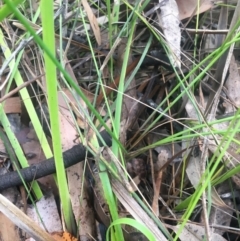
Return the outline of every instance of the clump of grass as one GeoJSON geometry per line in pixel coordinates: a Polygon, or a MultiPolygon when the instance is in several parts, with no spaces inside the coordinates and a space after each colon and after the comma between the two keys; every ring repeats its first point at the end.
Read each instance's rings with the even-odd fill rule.
{"type": "MultiPolygon", "coordinates": [[[[228,51],[231,45],[239,40],[239,34],[234,32],[240,25],[238,20],[226,39],[221,46],[207,56],[200,63],[194,63],[192,68],[186,75],[174,69],[177,82],[175,87],[165,97],[158,107],[154,109],[141,127],[143,130],[136,143],[142,140],[155,128],[162,117],[167,116],[170,109],[185,96],[191,101],[199,118],[191,122],[172,119],[186,128],[149,145],[134,150],[135,144],[128,150],[122,146],[119,141],[123,98],[123,94],[134,77],[150,46],[153,36],[161,44],[168,54],[168,49],[167,45],[157,29],[148,22],[141,14],[148,1],[141,5],[139,0],[133,7],[128,1],[122,1],[130,12],[123,25],[117,24],[121,17],[120,5],[106,0],[110,49],[118,39],[127,37],[127,41],[123,59],[117,92],[112,104],[105,92],[103,77],[97,63],[91,37],[89,35],[84,11],[80,8],[79,12],[84,26],[89,47],[97,75],[97,83],[96,94],[99,89],[103,92],[107,113],[112,122],[112,130],[108,127],[96,108],[96,96],[92,104],[69,75],[56,57],[53,2],[42,0],[40,6],[43,31],[43,38],[39,37],[29,24],[27,20],[15,6],[23,1],[14,1],[6,0],[6,4],[0,10],[1,21],[13,12],[44,53],[44,65],[46,74],[47,92],[47,99],[49,108],[52,138],[53,142],[53,150],[56,162],[56,172],[63,212],[67,228],[71,232],[76,232],[75,227],[62,157],[61,141],[59,127],[57,92],[58,88],[57,69],[61,72],[66,85],[80,96],[92,113],[93,118],[88,118],[88,125],[94,129],[95,133],[91,139],[92,151],[99,160],[99,173],[103,188],[105,198],[109,208],[112,222],[108,230],[107,237],[119,241],[124,239],[121,225],[130,225],[141,231],[150,240],[154,240],[154,236],[147,227],[132,219],[119,218],[117,201],[112,188],[109,172],[118,179],[121,178],[114,163],[109,165],[102,160],[101,149],[98,144],[97,136],[100,136],[98,129],[94,127],[93,119],[97,119],[110,135],[113,141],[112,150],[114,156],[121,160],[121,164],[125,168],[125,156],[135,157],[158,146],[175,143],[183,140],[188,141],[198,138],[205,138],[218,135],[222,137],[217,150],[211,158],[197,186],[191,195],[174,208],[181,211],[186,208],[181,219],[181,225],[176,235],[172,238],[164,226],[151,212],[135,193],[131,195],[137,200],[169,240],[176,240],[184,228],[205,190],[223,182],[239,172],[239,165],[223,174],[218,174],[217,169],[239,129],[239,110],[234,116],[214,121],[208,121],[199,108],[194,97],[194,86],[198,86],[209,71],[221,57],[224,53],[228,51]],[[135,27],[140,20],[151,34],[138,65],[126,82],[126,71],[134,40],[135,27]],[[213,124],[230,121],[229,127],[225,130],[215,130],[213,124]],[[191,78],[191,82],[187,82],[191,78]],[[220,153],[217,157],[216,153],[220,153]]],[[[32,102],[26,90],[20,92],[24,101],[46,156],[50,158],[52,154],[48,145],[39,121],[34,110],[32,102]]],[[[23,82],[17,69],[19,62],[12,61],[9,65],[14,74],[13,76],[18,86],[23,82]]],[[[9,130],[6,116],[2,113],[1,120],[4,128],[13,144],[17,143],[9,130]]],[[[19,160],[26,162],[18,144],[14,146],[19,160]]],[[[38,198],[42,195],[37,185],[34,189],[38,198]]],[[[110,59],[110,73],[114,73],[113,64],[113,59],[110,59]]],[[[5,52],[5,58],[9,57],[11,53],[5,52]]],[[[0,38],[0,42],[4,43],[4,39],[0,38]]],[[[180,182],[184,183],[184,175],[180,182]]],[[[211,195],[208,200],[211,204],[211,195]]],[[[196,26],[198,27],[198,20],[196,26]]]]}

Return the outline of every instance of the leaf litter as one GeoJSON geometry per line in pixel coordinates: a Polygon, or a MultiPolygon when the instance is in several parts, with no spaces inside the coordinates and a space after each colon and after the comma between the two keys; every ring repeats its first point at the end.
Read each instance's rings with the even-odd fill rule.
{"type": "MultiPolygon", "coordinates": [[[[238,15],[238,1],[222,1],[231,5],[221,5],[219,1],[200,1],[198,6],[196,1],[170,0],[148,3],[134,26],[128,25],[120,35],[118,34],[133,9],[121,1],[119,11],[119,21],[111,25],[119,31],[111,32],[112,36],[108,35],[110,16],[106,15],[107,7],[105,2],[96,2],[82,1],[84,17],[76,10],[77,2],[71,1],[66,4],[63,22],[65,26],[60,26],[65,30],[62,37],[64,54],[63,62],[68,72],[88,98],[98,109],[111,130],[113,123],[111,117],[119,107],[116,98],[121,79],[121,70],[126,62],[127,66],[124,76],[125,84],[123,97],[119,139],[124,148],[124,165],[118,161],[119,157],[103,154],[105,159],[116,164],[119,173],[123,173],[121,181],[112,177],[110,172],[112,188],[118,200],[118,208],[120,217],[131,217],[145,224],[151,231],[157,240],[169,240],[171,230],[177,233],[182,229],[179,240],[201,240],[205,237],[209,240],[239,240],[238,210],[239,202],[239,133],[231,134],[238,123],[239,93],[239,65],[238,42],[223,54],[213,63],[215,55],[202,64],[197,65],[223,44],[238,15]],[[186,210],[191,204],[187,200],[199,191],[199,187],[204,183],[203,177],[209,180],[208,187],[200,197],[184,227],[180,226],[186,210]],[[129,193],[135,192],[151,209],[166,229],[159,229],[155,218],[149,216],[129,193]],[[127,34],[130,28],[135,28],[128,59],[124,59],[128,38],[127,34]],[[93,47],[92,52],[86,36],[86,29],[93,47]],[[98,74],[100,69],[102,77],[101,88],[98,74]],[[215,167],[217,167],[211,177],[207,176],[215,167]],[[84,28],[83,17],[86,23],[84,28]],[[205,214],[210,209],[209,215],[205,214]]],[[[78,240],[105,240],[106,231],[111,221],[109,210],[102,189],[95,159],[87,160],[68,168],[66,172],[73,211],[78,228],[78,240]]],[[[59,72],[59,110],[61,117],[61,126],[62,150],[66,151],[79,142],[88,143],[79,136],[79,131],[88,140],[94,130],[85,113],[95,121],[96,128],[102,128],[81,98],[65,86],[64,80],[59,72]]],[[[26,87],[36,108],[48,141],[51,146],[51,130],[48,126],[47,100],[45,93],[44,67],[41,59],[42,54],[34,42],[29,42],[17,68],[25,81],[41,76],[26,87]]],[[[4,103],[3,110],[11,121],[11,127],[30,165],[46,159],[41,147],[41,140],[37,138],[26,110],[17,92],[12,94],[4,103]]],[[[41,200],[36,200],[37,207],[43,201],[48,208],[39,208],[40,216],[44,217],[44,209],[59,228],[54,229],[42,219],[45,232],[60,232],[63,239],[64,222],[61,218],[61,205],[56,201],[59,197],[53,177],[43,177],[39,182],[45,197],[41,200]]],[[[7,19],[1,25],[5,40],[12,50],[17,48],[16,36],[21,37],[26,30],[20,24],[7,19]]],[[[13,83],[6,87],[11,73],[3,63],[7,60],[2,57],[1,98],[17,86],[13,83]]],[[[3,140],[0,144],[1,151],[1,175],[14,170],[4,144],[3,140]]],[[[145,240],[144,235],[126,224],[123,228],[125,240],[145,240]]],[[[30,208],[29,194],[14,186],[14,192],[19,201],[20,194],[25,207],[30,208]]],[[[13,224],[6,227],[9,233],[19,238],[21,233],[16,233],[15,226],[24,227],[12,219],[13,224]]],[[[37,234],[29,227],[24,231],[37,239],[37,234]]],[[[4,230],[0,228],[1,240],[9,240],[4,230]]],[[[30,22],[37,30],[41,29],[41,20],[38,18],[37,24],[30,22]]],[[[56,24],[56,41],[59,49],[59,32],[56,24]]],[[[0,215],[0,223],[7,223],[5,215],[0,215]]],[[[33,12],[38,9],[38,3],[33,1],[33,12]]],[[[1,192],[7,197],[12,189],[1,192]]],[[[60,7],[56,1],[56,12],[60,7]]],[[[17,199],[9,199],[14,203],[17,199]]]]}

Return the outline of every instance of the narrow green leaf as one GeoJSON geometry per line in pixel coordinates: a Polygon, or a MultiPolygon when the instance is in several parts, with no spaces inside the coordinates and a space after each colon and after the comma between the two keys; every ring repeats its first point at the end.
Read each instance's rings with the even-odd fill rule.
{"type": "Polygon", "coordinates": [[[127,218],[120,218],[122,219],[118,219],[112,222],[110,226],[108,227],[107,234],[107,241],[109,241],[109,232],[112,230],[113,226],[122,224],[123,225],[129,225],[133,227],[138,230],[147,237],[149,241],[156,241],[155,237],[154,236],[150,230],[143,224],[133,219],[127,218]]]}
{"type": "MultiPolygon", "coordinates": [[[[59,188],[60,197],[67,229],[70,233],[76,233],[76,226],[74,220],[69,194],[62,153],[62,148],[60,131],[58,101],[57,84],[58,86],[57,77],[56,66],[48,55],[45,50],[44,54],[45,68],[47,87],[47,99],[48,103],[50,120],[53,145],[54,157],[56,167],[56,171],[59,188]]],[[[43,32],[43,39],[44,43],[48,46],[49,50],[55,59],[55,51],[56,53],[55,44],[54,16],[53,6],[53,2],[48,0],[42,0],[40,5],[41,11],[42,22],[43,32]]]]}
{"type": "MultiPolygon", "coordinates": [[[[10,7],[6,4],[4,4],[0,9],[0,22],[5,19],[8,15],[12,14],[12,11],[10,7]]],[[[24,1],[25,0],[13,0],[12,3],[15,7],[16,6],[24,1]]]]}

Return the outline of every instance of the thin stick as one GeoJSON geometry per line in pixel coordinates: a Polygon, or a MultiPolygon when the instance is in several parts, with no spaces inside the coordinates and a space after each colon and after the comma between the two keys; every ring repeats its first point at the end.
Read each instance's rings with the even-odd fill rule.
{"type": "Polygon", "coordinates": [[[46,74],[42,74],[38,76],[37,77],[22,84],[16,88],[5,95],[1,98],[0,99],[0,103],[1,103],[6,100],[6,99],[11,97],[13,95],[18,92],[22,89],[26,87],[32,83],[34,82],[41,77],[45,75],[46,74]]]}

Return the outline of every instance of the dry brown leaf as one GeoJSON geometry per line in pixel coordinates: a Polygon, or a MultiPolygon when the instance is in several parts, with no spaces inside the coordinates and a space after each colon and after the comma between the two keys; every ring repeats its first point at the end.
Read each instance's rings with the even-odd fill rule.
{"type": "Polygon", "coordinates": [[[1,213],[0,214],[0,235],[1,241],[21,241],[20,234],[18,229],[11,220],[9,220],[6,216],[1,213]]]}
{"type": "Polygon", "coordinates": [[[22,110],[21,104],[22,106],[20,97],[10,97],[12,98],[8,98],[4,103],[4,111],[6,114],[11,113],[21,113],[21,108],[22,110]]]}
{"type": "Polygon", "coordinates": [[[159,168],[159,170],[154,170],[156,171],[155,176],[155,187],[153,200],[152,204],[152,208],[154,212],[158,217],[159,215],[159,208],[158,201],[161,188],[163,173],[163,172],[164,171],[160,170],[162,166],[164,166],[168,160],[168,152],[165,150],[163,150],[159,153],[158,158],[157,165],[159,168]]]}
{"type": "MultiPolygon", "coordinates": [[[[179,10],[179,16],[181,20],[193,16],[197,14],[197,7],[198,1],[194,0],[176,0],[179,10]]],[[[200,4],[199,13],[205,12],[206,11],[213,7],[214,1],[208,0],[202,0],[200,4]]]]}
{"type": "MultiPolygon", "coordinates": [[[[20,241],[22,233],[13,222],[2,213],[0,211],[0,240],[3,241],[12,241],[12,240],[16,241],[20,241]]],[[[21,208],[22,206],[22,200],[17,189],[15,188],[9,188],[5,190],[4,190],[1,192],[4,197],[5,197],[14,204],[17,208],[21,208]]],[[[8,171],[2,168],[1,170],[0,168],[0,173],[1,175],[7,173],[8,171]]]]}
{"type": "Polygon", "coordinates": [[[87,0],[82,0],[82,4],[86,12],[91,26],[97,42],[100,47],[101,43],[101,39],[100,28],[99,28],[97,20],[94,14],[93,13],[93,12],[88,3],[87,0]]]}

